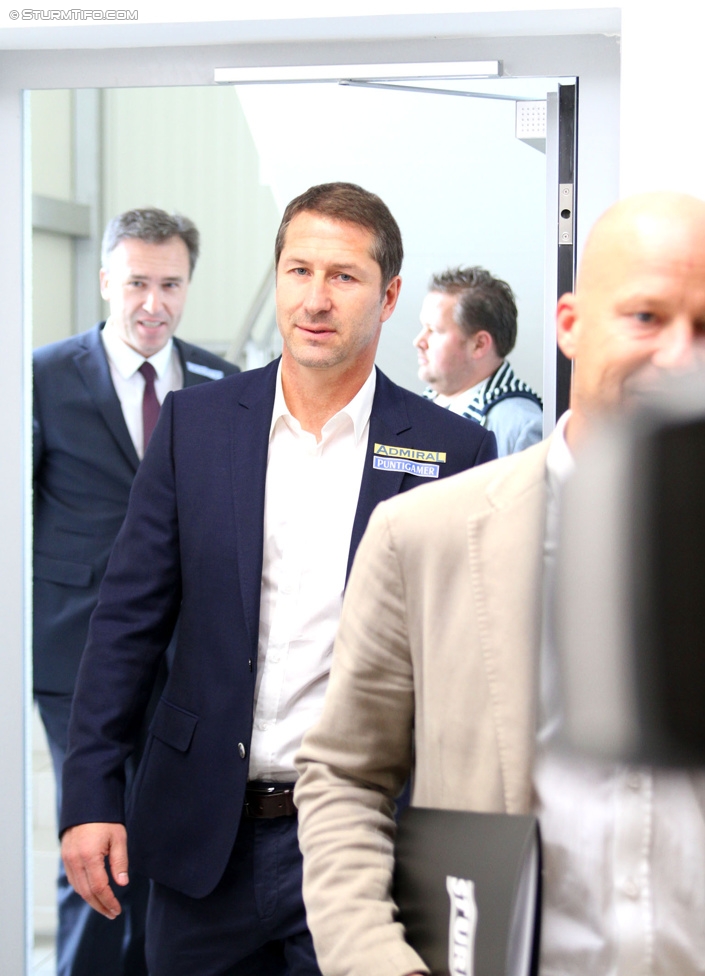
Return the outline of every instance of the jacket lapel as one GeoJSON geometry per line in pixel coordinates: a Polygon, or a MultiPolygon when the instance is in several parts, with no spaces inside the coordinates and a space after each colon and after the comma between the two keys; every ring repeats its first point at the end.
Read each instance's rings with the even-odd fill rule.
{"type": "Polygon", "coordinates": [[[528,811],[530,804],[530,787],[536,728],[538,653],[541,636],[544,526],[546,501],[545,466],[548,443],[544,442],[516,457],[516,464],[509,470],[504,466],[499,476],[487,486],[487,508],[468,518],[468,546],[473,592],[500,756],[506,810],[513,813],[528,811]]]}
{"type": "Polygon", "coordinates": [[[174,336],[173,342],[181,364],[183,383],[183,389],[219,378],[223,378],[224,373],[219,376],[210,375],[214,372],[211,368],[204,366],[198,362],[199,358],[197,347],[174,336]]]}
{"type": "Polygon", "coordinates": [[[186,364],[190,354],[191,346],[187,343],[174,337],[174,343],[180,362],[183,380],[183,389],[202,382],[202,378],[188,370],[186,364]]]}
{"type": "Polygon", "coordinates": [[[256,648],[259,629],[259,612],[262,568],[265,491],[270,427],[273,408],[278,360],[261,369],[242,376],[248,380],[233,405],[230,421],[231,435],[231,465],[236,527],[236,540],[240,583],[247,628],[252,644],[256,648]]]}
{"type": "Polygon", "coordinates": [[[350,572],[355,553],[367,526],[371,513],[378,503],[399,493],[404,476],[404,472],[379,471],[373,467],[375,443],[390,444],[402,433],[411,429],[411,424],[403,400],[397,389],[381,371],[377,368],[375,391],[370,419],[369,436],[359,496],[353,526],[346,573],[346,580],[350,572]]]}
{"type": "Polygon", "coordinates": [[[108,362],[100,336],[103,323],[99,323],[86,337],[83,349],[74,356],[75,365],[83,380],[94,403],[119,447],[134,470],[138,468],[139,460],[124,420],[122,409],[113,385],[108,362]]]}

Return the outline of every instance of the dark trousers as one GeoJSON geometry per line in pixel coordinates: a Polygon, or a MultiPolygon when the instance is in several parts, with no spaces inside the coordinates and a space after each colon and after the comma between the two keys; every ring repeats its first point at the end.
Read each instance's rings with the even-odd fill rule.
{"type": "MultiPolygon", "coordinates": [[[[122,914],[114,920],[108,920],[88,906],[69,884],[61,859],[57,880],[58,920],[57,945],[57,976],[148,976],[144,953],[146,912],[149,890],[148,880],[130,870],[130,884],[126,889],[113,886],[122,906],[122,914]]],[[[57,812],[61,804],[61,773],[67,746],[67,734],[72,698],[71,694],[54,694],[43,693],[34,695],[46,732],[53,763],[56,786],[57,812]]]]}
{"type": "Polygon", "coordinates": [[[302,861],[297,838],[296,816],[252,820],[243,816],[231,856],[223,877],[214,891],[202,899],[190,898],[162,885],[152,883],[147,920],[147,956],[150,976],[320,976],[306,919],[302,896],[302,861]]]}

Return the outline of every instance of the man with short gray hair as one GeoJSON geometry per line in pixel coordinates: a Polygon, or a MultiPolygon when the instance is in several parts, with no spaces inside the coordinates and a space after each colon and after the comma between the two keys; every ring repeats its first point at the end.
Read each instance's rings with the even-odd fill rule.
{"type": "Polygon", "coordinates": [[[126,211],[113,217],[106,226],[101,245],[101,268],[109,267],[111,254],[122,241],[133,239],[155,244],[165,243],[175,238],[180,238],[187,250],[189,265],[189,280],[192,276],[200,251],[200,234],[195,224],[189,218],[177,213],[169,214],[159,208],[145,208],[126,211]]]}
{"type": "MultiPolygon", "coordinates": [[[[158,415],[160,404],[169,391],[220,378],[238,368],[203,349],[173,338],[183,311],[199,248],[199,232],[191,220],[153,208],[121,213],[108,223],[102,245],[101,292],[110,307],[109,319],[88,331],[36,350],[34,364],[34,693],[45,728],[57,782],[57,804],[61,803],[61,772],[66,752],[67,730],[77,670],[108,556],[125,514],[132,483],[158,415]]],[[[147,893],[147,879],[133,877],[123,916],[129,922],[112,925],[91,910],[73,890],[61,865],[58,881],[57,975],[67,976],[139,976],[147,972],[144,960],[144,917],[147,893]]]]}
{"type": "Polygon", "coordinates": [[[481,267],[457,267],[432,276],[420,316],[422,328],[414,340],[419,362],[419,378],[429,384],[424,395],[438,404],[482,425],[493,432],[497,440],[498,456],[514,453],[541,440],[543,435],[542,401],[533,390],[516,376],[506,358],[515,345],[517,336],[517,308],[511,287],[481,267]]]}

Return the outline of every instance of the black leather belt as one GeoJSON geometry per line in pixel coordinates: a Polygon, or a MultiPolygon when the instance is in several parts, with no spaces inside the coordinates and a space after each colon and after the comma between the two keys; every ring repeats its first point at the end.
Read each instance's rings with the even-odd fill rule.
{"type": "Polygon", "coordinates": [[[293,799],[294,784],[252,781],[247,784],[245,795],[244,812],[249,818],[265,818],[269,819],[286,816],[295,816],[297,811],[293,799]]]}

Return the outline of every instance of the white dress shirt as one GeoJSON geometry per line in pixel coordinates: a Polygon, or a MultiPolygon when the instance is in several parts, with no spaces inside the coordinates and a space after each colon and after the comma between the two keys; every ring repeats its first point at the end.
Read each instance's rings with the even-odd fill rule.
{"type": "Polygon", "coordinates": [[[290,414],[283,396],[280,365],[271,426],[265,494],[264,537],[257,676],[249,771],[250,780],[293,782],[296,778],[293,760],[304,733],[320,716],[329,673],[333,646],[340,616],[351,537],[365,460],[376,378],[374,369],[354,399],[324,425],[320,442],[290,414]]]}
{"type": "MultiPolygon", "coordinates": [[[[544,861],[541,976],[692,976],[705,973],[705,774],[599,764],[559,753],[553,743],[560,720],[558,667],[549,630],[550,614],[544,613],[537,759],[534,772],[535,806],[541,825],[544,861]]],[[[565,420],[561,420],[547,456],[548,498],[544,566],[549,592],[554,566],[560,487],[574,465],[564,437],[565,420]]]]}
{"type": "Polygon", "coordinates": [[[145,361],[149,361],[156,371],[155,390],[160,405],[169,392],[183,388],[183,374],[178,354],[171,337],[161,350],[147,359],[123,341],[110,317],[100,333],[108,360],[112,381],[122,408],[124,418],[138,457],[144,456],[142,406],[145,380],[139,370],[145,361]]]}

